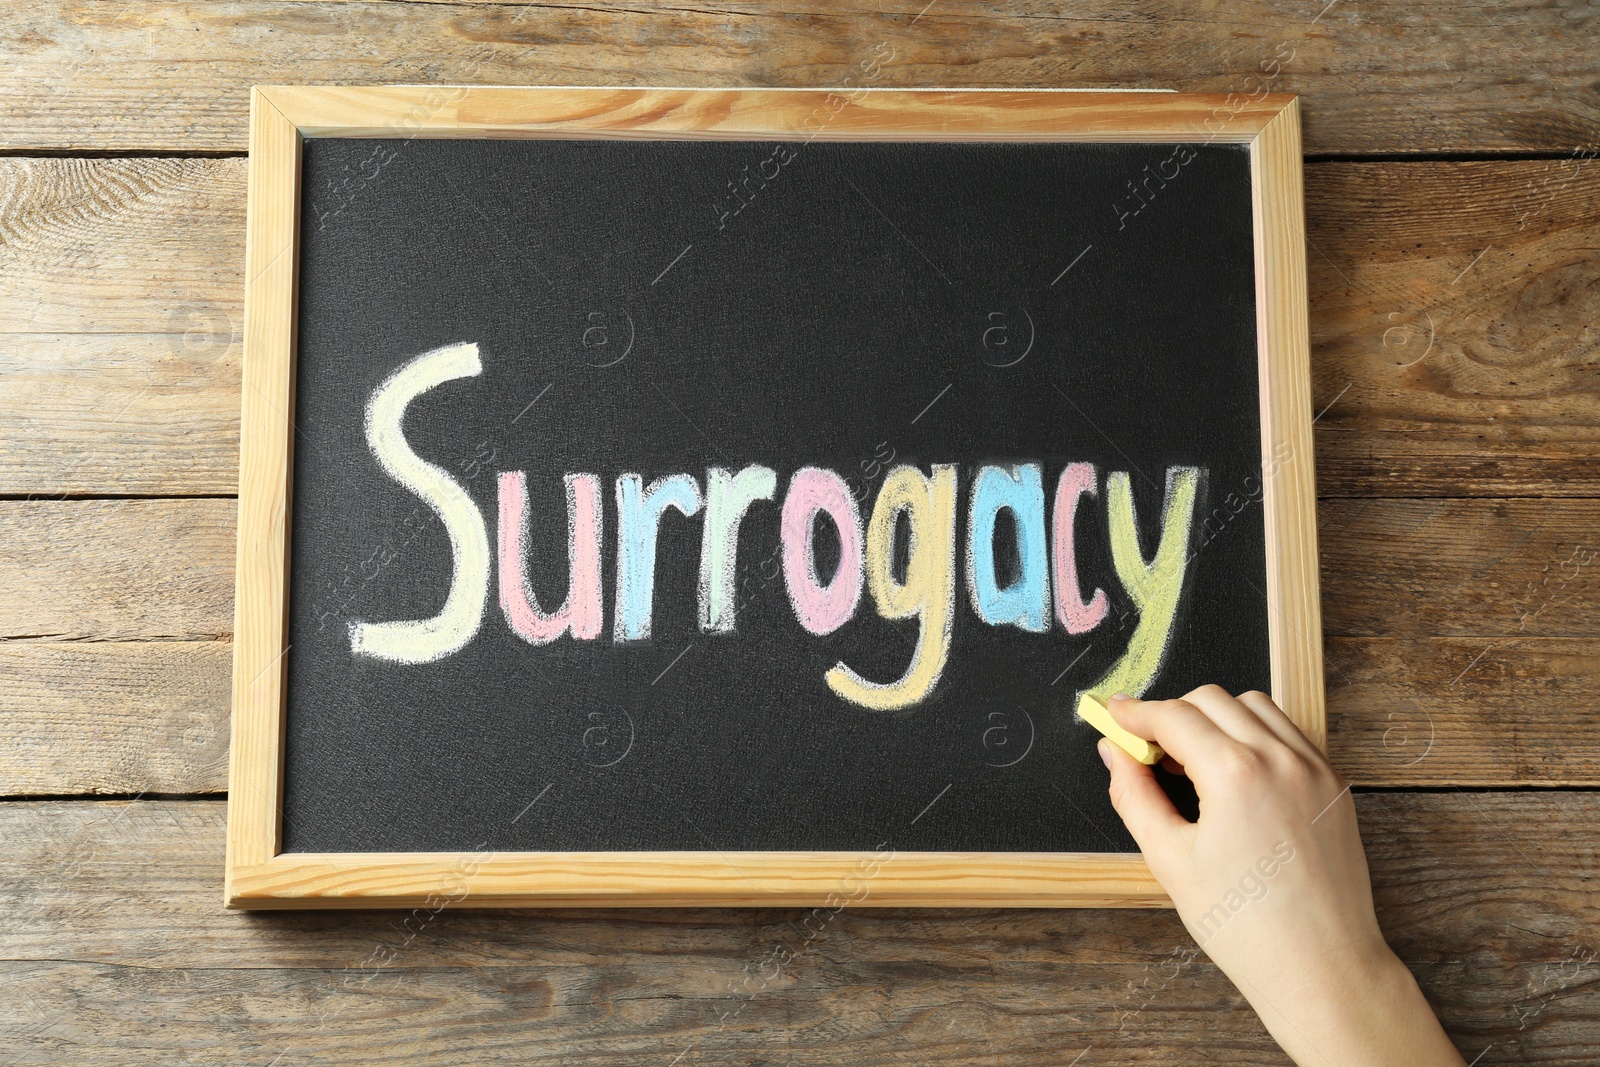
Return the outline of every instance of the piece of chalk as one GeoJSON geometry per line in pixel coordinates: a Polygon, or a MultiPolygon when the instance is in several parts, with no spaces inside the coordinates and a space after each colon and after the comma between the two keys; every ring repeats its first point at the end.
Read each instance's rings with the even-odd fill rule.
{"type": "Polygon", "coordinates": [[[1104,704],[1088,692],[1082,694],[1077,711],[1078,716],[1093,726],[1119,747],[1142,764],[1153,765],[1160,761],[1165,754],[1160,746],[1137,736],[1119,726],[1112,717],[1104,704]]]}

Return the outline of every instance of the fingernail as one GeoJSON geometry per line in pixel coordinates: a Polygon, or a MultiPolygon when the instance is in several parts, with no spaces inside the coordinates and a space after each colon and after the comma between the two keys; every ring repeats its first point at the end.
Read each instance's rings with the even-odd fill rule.
{"type": "Polygon", "coordinates": [[[1109,770],[1111,766],[1111,759],[1108,746],[1109,742],[1102,738],[1097,744],[1097,750],[1102,761],[1109,770]]]}
{"type": "Polygon", "coordinates": [[[1110,698],[1113,700],[1130,700],[1134,698],[1124,693],[1117,693],[1110,698]]]}

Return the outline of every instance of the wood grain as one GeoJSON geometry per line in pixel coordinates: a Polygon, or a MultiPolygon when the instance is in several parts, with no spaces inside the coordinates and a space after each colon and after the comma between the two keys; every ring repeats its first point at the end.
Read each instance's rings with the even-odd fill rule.
{"type": "Polygon", "coordinates": [[[1524,637],[1600,637],[1600,501],[1548,499],[1474,500],[1324,500],[1319,510],[1326,635],[1334,636],[1473,636],[1501,643],[1524,637]]]}
{"type": "Polygon", "coordinates": [[[205,639],[231,633],[235,501],[225,499],[172,500],[0,501],[0,631],[5,640],[205,639]]]}
{"type": "MultiPolygon", "coordinates": [[[[1020,945],[979,943],[957,964],[938,965],[919,958],[862,966],[818,949],[753,999],[737,989],[743,965],[759,966],[763,952],[702,972],[662,959],[636,969],[628,961],[578,970],[529,965],[481,971],[400,969],[363,987],[348,971],[260,969],[239,973],[57,962],[0,965],[10,997],[26,1005],[17,1032],[0,1039],[11,1064],[154,1065],[237,1063],[315,1065],[391,1064],[443,1067],[554,1062],[602,1067],[620,1063],[741,1066],[770,1063],[843,1067],[925,1064],[978,1067],[1002,1063],[1149,1065],[1290,1066],[1226,978],[1207,962],[1184,963],[1182,943],[1173,940],[1138,965],[1079,965],[1030,960],[1020,945]],[[990,961],[983,953],[1010,950],[1012,957],[990,961]]],[[[1414,965],[1412,971],[1466,1060],[1492,1049],[1493,1064],[1590,1067],[1600,1022],[1587,982],[1568,983],[1571,964],[1496,963],[1414,965]]]]}
{"type": "Polygon", "coordinates": [[[1326,642],[1330,760],[1349,780],[1361,785],[1447,786],[1600,785],[1600,732],[1592,729],[1593,709],[1600,705],[1600,639],[1524,637],[1508,641],[1446,637],[1378,638],[1329,638],[1326,642]]]}
{"type": "Polygon", "coordinates": [[[64,493],[232,493],[236,484],[242,288],[245,161],[206,159],[10,159],[0,159],[0,493],[49,495],[64,493]]]}
{"type": "MultiPolygon", "coordinates": [[[[1186,1026],[1203,1017],[1206,1031],[1153,1039],[1117,1027],[1157,970],[1143,965],[1061,966],[969,959],[957,970],[913,959],[877,967],[857,965],[818,950],[753,1001],[736,991],[740,964],[727,959],[704,971],[666,960],[638,969],[623,961],[582,969],[529,965],[484,970],[400,971],[363,987],[354,972],[255,968],[247,973],[118,967],[82,963],[0,964],[0,974],[22,1032],[0,1040],[11,1064],[209,1064],[218,1063],[461,1065],[555,1062],[581,1065],[762,1063],[778,1047],[785,1065],[993,1064],[1000,1048],[1023,1062],[1065,1063],[1092,1047],[1102,1063],[1162,1063],[1268,1065],[1290,1064],[1222,975],[1208,964],[1190,964],[1139,1017],[1140,1026],[1186,1026]]],[[[1555,1054],[1572,1056],[1590,1031],[1591,1019],[1562,1015],[1555,1054]]],[[[1493,976],[1509,986],[1525,983],[1530,967],[1493,976]]]]}
{"type": "Polygon", "coordinates": [[[1350,496],[1600,496],[1600,255],[1600,165],[1590,156],[1545,161],[1338,165],[1308,168],[1307,202],[1315,394],[1319,493],[1350,496]]]}
{"type": "MultiPolygon", "coordinates": [[[[442,852],[280,854],[258,862],[229,864],[223,886],[227,907],[239,909],[345,909],[382,907],[404,911],[470,895],[473,907],[826,907],[874,907],[1171,908],[1171,902],[1138,853],[1001,853],[978,851],[896,853],[892,847],[879,851],[666,851],[494,853],[492,849],[442,852]]],[[[240,806],[234,779],[230,779],[230,814],[240,806]]]]}
{"type": "MultiPolygon", "coordinates": [[[[1580,160],[1515,162],[1313,163],[1306,167],[1313,384],[1318,492],[1338,496],[1600,496],[1600,256],[1600,164],[1580,160]]],[[[232,494],[236,486],[246,161],[235,159],[0,160],[0,493],[232,494]]]]}
{"type": "Polygon", "coordinates": [[[204,307],[177,318],[194,324],[191,333],[0,334],[0,495],[48,497],[90,493],[141,496],[232,493],[237,473],[239,345],[224,334],[203,334],[208,322],[226,329],[226,322],[204,307]]]}
{"type": "Polygon", "coordinates": [[[242,297],[241,285],[245,160],[236,159],[46,159],[0,158],[0,244],[7,268],[0,275],[0,329],[5,333],[146,333],[183,334],[194,329],[207,338],[237,333],[242,297]],[[189,312],[201,312],[204,322],[189,321],[189,312]]]}
{"type": "Polygon", "coordinates": [[[119,793],[183,793],[217,791],[225,786],[230,648],[227,642],[0,642],[0,795],[119,793]]]}
{"type": "MultiPolygon", "coordinates": [[[[0,932],[0,1050],[25,1062],[146,1063],[271,1062],[366,1062],[462,1063],[549,1057],[565,1063],[668,1062],[688,1045],[684,1062],[747,1063],[783,1046],[785,1063],[993,1063],[1002,1048],[1008,1061],[1065,1062],[1092,1043],[1098,1063],[1285,1063],[1228,982],[1202,959],[1183,961],[1190,940],[1169,912],[847,909],[824,923],[797,909],[606,912],[224,913],[218,905],[224,816],[220,802],[8,802],[0,814],[12,861],[0,877],[0,904],[10,920],[0,932]]],[[[1494,1041],[1499,1063],[1584,1064],[1600,1034],[1590,967],[1573,969],[1575,954],[1593,950],[1600,900],[1592,891],[1600,801],[1594,794],[1369,794],[1357,797],[1382,924],[1470,1058],[1494,1041]]]]}
{"type": "Polygon", "coordinates": [[[1308,96],[1307,149],[1314,152],[1564,151],[1593,139],[1600,107],[1592,86],[1595,14],[1571,5],[1523,5],[1504,0],[1468,5],[1416,0],[1370,8],[1243,0],[1207,7],[1202,18],[1173,0],[1142,0],[1110,12],[1086,8],[1043,12],[1027,4],[943,1],[923,11],[921,3],[887,11],[860,1],[803,8],[761,1],[730,8],[640,8],[475,2],[369,3],[169,0],[108,4],[85,0],[8,5],[0,31],[0,148],[244,150],[248,88],[257,84],[596,84],[715,86],[827,86],[863,83],[862,62],[878,44],[894,50],[872,83],[903,87],[961,85],[1012,87],[1150,88],[1250,93],[1262,85],[1308,96]]]}

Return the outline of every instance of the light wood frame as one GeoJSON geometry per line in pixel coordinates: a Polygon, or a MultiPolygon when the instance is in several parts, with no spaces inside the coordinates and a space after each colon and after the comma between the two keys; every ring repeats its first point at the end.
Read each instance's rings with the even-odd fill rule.
{"type": "Polygon", "coordinates": [[[1251,150],[1269,629],[1273,695],[1311,739],[1326,747],[1313,474],[1299,100],[1292,96],[1062,91],[849,89],[757,90],[389,86],[385,87],[260,87],[252,91],[234,656],[225,901],[229,908],[670,905],[1171,906],[1138,854],[758,852],[284,854],[280,848],[292,456],[300,147],[303,137],[663,138],[667,139],[1017,141],[1243,143],[1251,150]]]}

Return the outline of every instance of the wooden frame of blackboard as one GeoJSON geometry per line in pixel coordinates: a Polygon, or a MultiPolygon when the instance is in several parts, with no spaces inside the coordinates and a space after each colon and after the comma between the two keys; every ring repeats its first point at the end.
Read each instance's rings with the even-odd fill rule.
{"type": "Polygon", "coordinates": [[[1053,90],[725,89],[450,87],[258,87],[252,91],[233,686],[225,902],[231,908],[655,905],[1170,906],[1138,854],[778,852],[284,854],[280,847],[286,683],[300,147],[306,137],[639,138],[777,140],[1192,142],[1247,144],[1251,160],[1272,694],[1311,739],[1326,747],[1313,476],[1300,127],[1297,97],[1277,94],[1179,94],[1053,90]]]}

